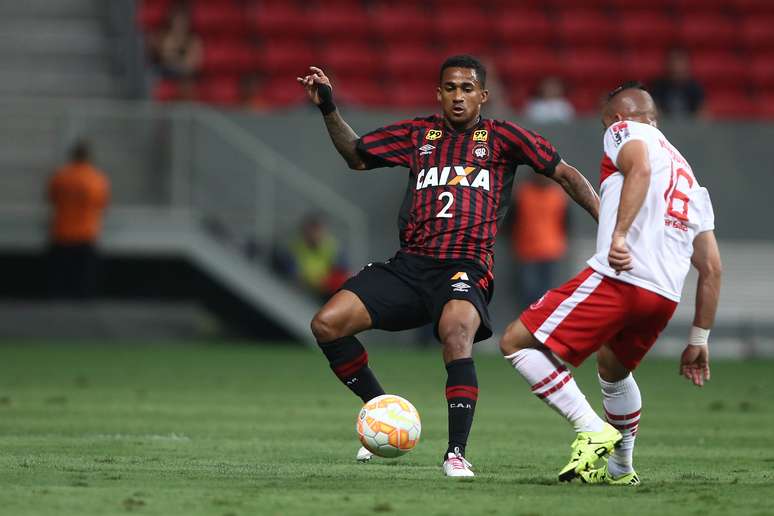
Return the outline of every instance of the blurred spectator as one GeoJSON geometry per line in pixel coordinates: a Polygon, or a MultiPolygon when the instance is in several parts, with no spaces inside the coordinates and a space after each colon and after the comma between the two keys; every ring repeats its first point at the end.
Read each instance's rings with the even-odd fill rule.
{"type": "Polygon", "coordinates": [[[667,55],[666,66],[666,75],[656,80],[650,92],[655,100],[660,111],[665,114],[673,116],[682,116],[699,114],[702,108],[705,96],[703,87],[692,77],[689,58],[686,52],[680,49],[674,49],[667,55]]]}
{"type": "Polygon", "coordinates": [[[190,16],[187,5],[181,2],[172,10],[166,27],[157,33],[151,36],[150,45],[151,58],[162,78],[181,79],[187,82],[194,78],[201,66],[203,53],[201,39],[191,31],[190,22],[190,16]]]}
{"type": "Polygon", "coordinates": [[[506,87],[503,82],[496,66],[492,60],[484,58],[483,62],[487,70],[487,76],[486,83],[489,93],[487,101],[482,107],[482,113],[493,118],[506,118],[511,112],[509,101],[511,94],[506,87]]]}
{"type": "Polygon", "coordinates": [[[263,81],[259,74],[250,74],[243,76],[241,83],[242,89],[242,103],[248,108],[259,111],[267,109],[271,107],[270,103],[266,102],[266,98],[263,81]]]}
{"type": "Polygon", "coordinates": [[[548,77],[541,82],[538,89],[538,95],[527,103],[525,110],[526,116],[537,123],[569,122],[575,117],[575,111],[572,105],[565,97],[564,86],[560,79],[553,77],[548,77]]]}
{"type": "Polygon", "coordinates": [[[514,192],[514,206],[515,218],[511,235],[512,251],[519,261],[520,291],[522,306],[526,306],[536,301],[549,289],[555,286],[554,279],[558,270],[560,262],[567,250],[567,219],[568,215],[567,198],[562,188],[546,177],[538,174],[533,174],[530,180],[522,182],[514,192]]]}
{"type": "Polygon", "coordinates": [[[97,288],[98,262],[96,243],[101,232],[103,213],[109,198],[109,183],[107,177],[91,163],[91,151],[87,141],[79,141],[71,149],[69,162],[56,171],[49,182],[48,195],[52,208],[52,222],[50,236],[50,284],[52,295],[59,296],[89,298],[93,296],[97,288]]]}
{"type": "Polygon", "coordinates": [[[335,293],[349,276],[343,258],[340,253],[338,242],[330,233],[324,215],[317,213],[311,213],[304,217],[301,224],[300,232],[290,243],[286,252],[280,259],[280,267],[286,275],[292,278],[300,285],[324,299],[335,293]]]}

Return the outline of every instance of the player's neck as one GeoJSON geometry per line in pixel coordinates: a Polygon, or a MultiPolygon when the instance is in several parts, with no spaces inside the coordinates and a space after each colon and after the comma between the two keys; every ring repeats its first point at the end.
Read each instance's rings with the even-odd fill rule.
{"type": "Polygon", "coordinates": [[[448,118],[444,117],[445,125],[456,132],[464,132],[469,130],[476,126],[480,123],[482,118],[481,115],[477,115],[476,117],[464,124],[455,124],[451,122],[448,118]]]}

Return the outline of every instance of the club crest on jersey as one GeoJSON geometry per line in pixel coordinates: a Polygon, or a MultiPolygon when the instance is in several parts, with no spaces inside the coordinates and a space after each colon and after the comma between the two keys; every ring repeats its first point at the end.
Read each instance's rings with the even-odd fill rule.
{"type": "Polygon", "coordinates": [[[432,130],[428,130],[425,136],[425,139],[431,141],[437,140],[441,138],[443,134],[441,130],[440,130],[430,129],[432,130]]]}
{"type": "Polygon", "coordinates": [[[436,147],[430,144],[426,144],[420,147],[419,148],[420,152],[420,156],[427,155],[432,153],[432,151],[436,149],[436,147]]]}
{"type": "Polygon", "coordinates": [[[490,174],[489,170],[481,168],[468,166],[447,166],[443,167],[432,167],[428,169],[423,169],[417,174],[416,191],[430,187],[445,186],[455,186],[477,188],[481,188],[486,191],[490,191],[490,174]]]}
{"type": "Polygon", "coordinates": [[[479,160],[486,160],[489,155],[489,150],[487,144],[478,144],[473,148],[472,153],[474,157],[479,160]]]}
{"type": "Polygon", "coordinates": [[[457,272],[456,274],[452,276],[451,281],[463,280],[464,281],[469,281],[469,278],[466,272],[457,272]]]}
{"type": "Polygon", "coordinates": [[[473,141],[484,142],[486,142],[488,138],[488,131],[486,130],[475,130],[472,137],[473,141]]]}
{"type": "Polygon", "coordinates": [[[622,144],[624,138],[628,138],[630,134],[629,131],[628,126],[626,122],[620,122],[612,125],[613,137],[614,141],[617,147],[622,144]]]}

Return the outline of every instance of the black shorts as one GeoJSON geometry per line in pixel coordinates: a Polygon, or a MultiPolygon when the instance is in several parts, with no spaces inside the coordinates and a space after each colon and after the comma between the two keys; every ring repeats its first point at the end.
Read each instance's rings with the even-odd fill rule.
{"type": "Polygon", "coordinates": [[[432,321],[436,338],[438,338],[438,324],[445,304],[451,300],[465,300],[473,304],[480,316],[481,322],[473,342],[484,340],[493,335],[488,309],[494,287],[492,275],[477,263],[469,260],[440,260],[399,251],[396,256],[388,261],[368,264],[356,275],[345,282],[342,289],[355,293],[364,304],[371,317],[373,328],[391,331],[398,331],[420,327],[432,321]]]}

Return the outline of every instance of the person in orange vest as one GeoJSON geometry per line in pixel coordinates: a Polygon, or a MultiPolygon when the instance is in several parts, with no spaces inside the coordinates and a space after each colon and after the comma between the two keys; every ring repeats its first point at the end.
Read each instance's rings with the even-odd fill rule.
{"type": "Polygon", "coordinates": [[[560,187],[540,174],[532,174],[530,180],[522,182],[514,193],[514,208],[515,218],[511,235],[512,251],[520,263],[519,272],[521,301],[524,306],[537,301],[547,290],[554,286],[554,280],[561,261],[567,251],[567,225],[568,211],[567,196],[560,187]]]}
{"type": "Polygon", "coordinates": [[[103,215],[109,199],[109,182],[105,174],[92,164],[91,150],[88,142],[81,140],[71,148],[69,162],[57,170],[51,178],[48,187],[48,196],[52,209],[50,236],[50,284],[52,295],[59,297],[89,298],[94,295],[97,286],[98,258],[96,243],[101,232],[103,215]]]}

